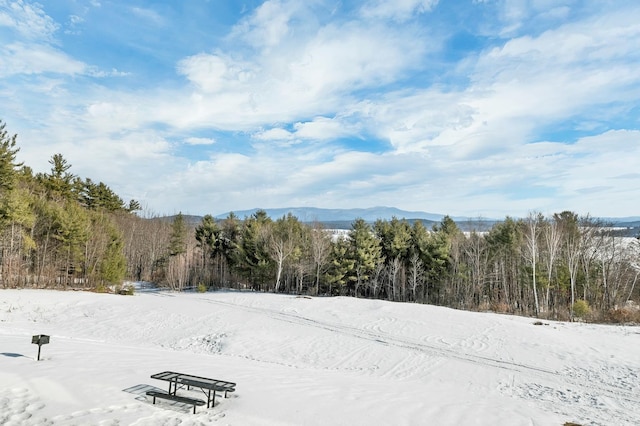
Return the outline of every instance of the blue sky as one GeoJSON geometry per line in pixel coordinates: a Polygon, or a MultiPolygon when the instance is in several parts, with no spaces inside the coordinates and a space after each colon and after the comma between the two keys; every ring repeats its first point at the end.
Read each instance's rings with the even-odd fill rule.
{"type": "Polygon", "coordinates": [[[477,217],[525,216],[533,210],[548,214],[565,210],[596,216],[640,216],[640,5],[637,1],[519,0],[431,0],[359,1],[313,0],[231,1],[0,0],[0,118],[19,139],[19,158],[37,172],[50,170],[49,159],[59,152],[70,162],[73,174],[104,182],[125,199],[139,200],[148,214],[216,214],[253,208],[298,207],[361,208],[385,205],[403,209],[477,217]]]}

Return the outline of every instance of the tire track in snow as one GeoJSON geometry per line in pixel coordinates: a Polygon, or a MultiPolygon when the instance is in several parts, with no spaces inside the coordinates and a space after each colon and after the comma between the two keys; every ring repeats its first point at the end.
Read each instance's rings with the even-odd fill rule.
{"type": "Polygon", "coordinates": [[[222,301],[207,299],[206,302],[267,316],[271,319],[286,322],[297,325],[317,328],[389,346],[406,349],[438,357],[449,358],[487,367],[497,368],[542,378],[547,380],[551,379],[556,383],[560,375],[565,383],[573,386],[590,395],[595,391],[612,398],[622,399],[633,404],[640,404],[640,399],[635,393],[623,388],[569,376],[561,372],[523,363],[490,357],[464,351],[459,348],[448,348],[405,337],[400,337],[385,333],[378,329],[367,329],[308,318],[296,313],[278,311],[269,308],[249,306],[222,301]]]}

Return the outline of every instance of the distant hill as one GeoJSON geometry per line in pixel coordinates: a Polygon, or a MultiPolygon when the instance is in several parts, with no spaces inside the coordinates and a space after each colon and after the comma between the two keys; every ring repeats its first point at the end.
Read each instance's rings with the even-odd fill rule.
{"type": "MultiPolygon", "coordinates": [[[[373,223],[377,220],[405,219],[410,223],[421,221],[429,230],[435,224],[441,221],[446,215],[417,211],[407,211],[392,207],[379,206],[370,208],[338,209],[328,209],[309,207],[269,208],[262,209],[257,208],[232,212],[240,219],[250,216],[263,209],[271,219],[278,219],[290,213],[304,223],[318,222],[328,229],[350,229],[354,220],[360,218],[369,223],[373,223]]],[[[482,219],[463,217],[451,217],[461,229],[482,231],[490,229],[497,220],[493,219],[482,219]]],[[[220,220],[227,218],[230,212],[214,216],[220,220]]]]}
{"type": "Polygon", "coordinates": [[[626,218],[622,218],[618,219],[614,218],[609,218],[611,219],[605,219],[606,222],[610,223],[614,226],[631,227],[637,228],[640,227],[640,218],[628,218],[632,220],[626,220],[626,218]]]}
{"type": "MultiPolygon", "coordinates": [[[[416,211],[406,211],[391,207],[380,207],[345,209],[328,209],[309,207],[269,208],[262,209],[258,208],[232,212],[241,219],[252,215],[259,210],[264,210],[271,219],[276,219],[284,216],[290,213],[303,222],[325,222],[352,221],[358,218],[361,218],[368,222],[375,221],[379,219],[388,220],[394,217],[401,219],[423,219],[438,222],[446,215],[416,211]]],[[[223,219],[227,217],[229,213],[227,213],[216,216],[217,219],[223,219]]]]}
{"type": "MultiPolygon", "coordinates": [[[[446,216],[441,214],[417,211],[407,211],[392,207],[379,206],[368,208],[340,209],[329,209],[309,207],[267,208],[263,209],[257,208],[246,210],[232,211],[241,220],[254,214],[260,210],[264,210],[270,218],[275,220],[290,213],[304,223],[310,224],[316,222],[321,224],[328,229],[350,229],[354,220],[361,218],[372,225],[377,219],[390,220],[394,217],[407,220],[411,224],[415,221],[421,221],[429,230],[446,216]]],[[[457,217],[451,216],[462,231],[487,231],[504,219],[485,218],[457,217]]],[[[640,232],[640,217],[630,217],[614,218],[600,218],[615,227],[619,227],[618,233],[622,236],[638,236],[640,232]]],[[[184,215],[185,221],[194,226],[198,225],[202,220],[201,216],[184,215]]],[[[231,212],[215,216],[215,220],[222,220],[228,217],[231,212]]],[[[162,220],[173,220],[174,215],[162,218],[162,220]]]]}

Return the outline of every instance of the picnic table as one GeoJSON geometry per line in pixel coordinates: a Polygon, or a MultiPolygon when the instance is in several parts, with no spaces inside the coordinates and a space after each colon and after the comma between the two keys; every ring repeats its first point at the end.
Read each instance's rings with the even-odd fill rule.
{"type": "Polygon", "coordinates": [[[194,406],[194,415],[197,405],[204,405],[204,401],[177,395],[177,390],[186,387],[188,391],[191,387],[200,389],[207,398],[206,404],[208,408],[215,406],[215,400],[216,392],[224,392],[224,397],[227,398],[227,393],[235,391],[236,383],[215,379],[170,371],[163,372],[154,374],[150,378],[169,382],[169,386],[168,393],[153,391],[148,391],[147,394],[154,397],[154,405],[156,396],[157,397],[184,403],[191,404],[194,406]]]}

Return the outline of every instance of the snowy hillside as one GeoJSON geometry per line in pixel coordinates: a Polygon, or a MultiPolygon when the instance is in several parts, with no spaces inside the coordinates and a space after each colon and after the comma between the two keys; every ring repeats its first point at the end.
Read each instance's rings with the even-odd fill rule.
{"type": "Polygon", "coordinates": [[[453,425],[561,425],[570,421],[585,425],[636,425],[640,417],[640,327],[545,322],[536,326],[534,319],[492,314],[466,312],[431,306],[345,298],[314,298],[244,292],[178,293],[149,291],[130,296],[32,290],[0,290],[0,425],[453,425]],[[165,369],[236,382],[238,389],[227,398],[217,398],[215,408],[200,407],[194,416],[190,407],[165,401],[152,405],[143,392],[147,389],[165,389],[165,384],[149,377],[165,369]],[[50,334],[51,343],[42,347],[42,361],[36,361],[37,345],[31,344],[31,335],[50,334]]]}

